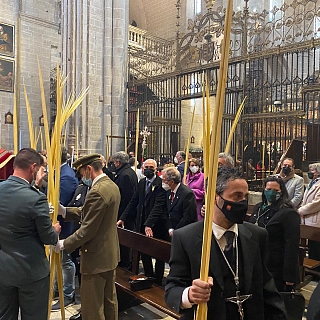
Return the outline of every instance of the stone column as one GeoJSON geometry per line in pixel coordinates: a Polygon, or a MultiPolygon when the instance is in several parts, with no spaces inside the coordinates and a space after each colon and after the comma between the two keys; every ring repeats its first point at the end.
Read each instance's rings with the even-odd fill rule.
{"type": "Polygon", "coordinates": [[[108,18],[106,31],[106,41],[109,45],[111,57],[108,64],[105,65],[105,87],[104,96],[108,95],[108,90],[111,90],[111,99],[109,99],[110,104],[105,104],[105,123],[106,127],[105,134],[111,135],[111,145],[110,152],[113,153],[117,151],[124,150],[124,133],[126,122],[125,115],[127,94],[126,96],[127,77],[128,55],[128,36],[129,14],[129,0],[115,0],[113,1],[107,1],[109,4],[108,9],[111,10],[111,14],[108,18]],[[114,138],[116,137],[123,137],[121,138],[114,138]]]}
{"type": "MultiPolygon", "coordinates": [[[[129,9],[128,0],[82,0],[76,3],[72,1],[65,8],[68,13],[63,16],[71,20],[69,24],[64,24],[67,30],[64,38],[65,42],[63,54],[63,63],[70,76],[66,93],[74,90],[78,93],[80,89],[89,86],[89,93],[86,99],[82,103],[70,124],[69,137],[74,135],[73,123],[79,130],[80,150],[83,154],[96,152],[105,154],[106,146],[106,136],[109,135],[112,146],[110,152],[115,152],[124,148],[124,139],[115,137],[123,137],[125,124],[126,90],[127,68],[129,9]]],[[[66,5],[70,0],[64,0],[66,5]]]]}

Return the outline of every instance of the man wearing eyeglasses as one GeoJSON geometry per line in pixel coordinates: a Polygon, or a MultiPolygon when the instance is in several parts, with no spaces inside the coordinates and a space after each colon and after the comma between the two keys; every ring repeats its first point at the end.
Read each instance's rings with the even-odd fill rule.
{"type": "Polygon", "coordinates": [[[181,177],[179,172],[177,168],[171,167],[162,170],[162,187],[167,190],[166,197],[166,201],[168,212],[169,217],[168,222],[168,232],[171,238],[175,230],[194,222],[197,221],[196,200],[193,191],[187,186],[181,183],[181,177]]]}

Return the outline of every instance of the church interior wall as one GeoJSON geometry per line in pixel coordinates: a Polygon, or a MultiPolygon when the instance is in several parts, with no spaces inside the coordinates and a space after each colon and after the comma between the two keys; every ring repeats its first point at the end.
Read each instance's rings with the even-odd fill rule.
{"type": "MultiPolygon", "coordinates": [[[[17,72],[18,46],[21,53],[21,77],[18,79],[16,71],[14,81],[19,81],[21,85],[20,90],[20,135],[21,139],[20,146],[25,147],[29,146],[29,134],[28,123],[22,84],[25,84],[32,112],[34,126],[38,127],[39,121],[39,117],[42,115],[37,61],[38,56],[42,68],[47,106],[49,109],[50,75],[50,67],[57,62],[57,57],[52,57],[52,47],[57,48],[61,51],[60,47],[61,37],[58,32],[59,28],[58,1],[28,0],[21,1],[21,37],[19,40],[18,23],[19,2],[15,1],[3,0],[0,18],[0,23],[5,23],[14,25],[15,29],[14,41],[15,49],[14,56],[9,59],[15,62],[15,67],[17,72]]],[[[1,136],[0,143],[1,147],[8,149],[13,149],[13,126],[8,124],[4,124],[3,115],[8,111],[13,112],[13,92],[0,91],[0,108],[1,136]]]]}
{"type": "Polygon", "coordinates": [[[163,0],[159,1],[155,0],[130,0],[130,8],[129,21],[132,22],[132,20],[136,21],[137,27],[148,31],[149,34],[158,37],[168,40],[174,39],[176,34],[176,20],[177,10],[175,5],[175,1],[169,0],[163,0]]]}
{"type": "MultiPolygon", "coordinates": [[[[16,33],[15,38],[15,54],[11,59],[17,64],[17,44],[21,52],[21,76],[17,80],[21,84],[20,93],[20,147],[29,147],[29,133],[28,122],[22,84],[25,84],[32,112],[34,126],[39,127],[39,117],[42,115],[37,62],[38,55],[42,69],[48,112],[50,116],[50,76],[58,61],[62,67],[64,76],[68,75],[66,94],[74,90],[78,93],[85,87],[90,86],[88,95],[73,117],[69,120],[67,143],[69,147],[75,145],[75,125],[81,129],[79,136],[81,143],[79,147],[83,153],[100,152],[105,153],[105,135],[123,136],[125,123],[128,36],[129,12],[129,0],[105,1],[101,0],[72,2],[62,1],[22,0],[20,10],[21,14],[21,40],[17,39],[18,11],[19,13],[18,1],[5,0],[3,6],[4,10],[0,12],[0,23],[14,24],[16,33]],[[60,14],[64,9],[64,15],[60,14]]],[[[4,114],[9,111],[13,114],[13,92],[0,91],[0,146],[7,149],[13,149],[13,125],[4,125],[4,114]]],[[[123,149],[123,139],[114,139],[114,152],[123,149]]]]}
{"type": "MultiPolygon", "coordinates": [[[[190,144],[190,148],[203,148],[203,112],[202,108],[203,102],[202,98],[191,99],[183,100],[181,104],[181,118],[182,122],[181,127],[181,135],[180,146],[182,147],[186,145],[188,138],[190,130],[190,123],[192,116],[194,105],[196,106],[195,111],[194,120],[192,128],[191,135],[195,138],[194,143],[190,144]]],[[[210,96],[210,109],[211,113],[210,114],[211,122],[212,124],[213,115],[215,104],[215,96],[210,96]]]]}

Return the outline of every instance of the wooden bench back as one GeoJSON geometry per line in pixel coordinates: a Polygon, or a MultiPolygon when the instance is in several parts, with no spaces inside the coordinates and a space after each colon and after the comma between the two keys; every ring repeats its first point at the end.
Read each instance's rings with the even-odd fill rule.
{"type": "Polygon", "coordinates": [[[311,226],[304,225],[300,225],[300,238],[302,239],[306,239],[314,241],[320,242],[320,228],[311,226]]]}
{"type": "Polygon", "coordinates": [[[151,238],[139,233],[129,230],[118,227],[118,231],[119,243],[124,246],[131,248],[133,253],[132,262],[132,270],[134,273],[138,273],[139,265],[139,256],[138,252],[146,254],[165,262],[169,262],[170,256],[171,247],[171,243],[169,242],[154,238],[151,238]]]}

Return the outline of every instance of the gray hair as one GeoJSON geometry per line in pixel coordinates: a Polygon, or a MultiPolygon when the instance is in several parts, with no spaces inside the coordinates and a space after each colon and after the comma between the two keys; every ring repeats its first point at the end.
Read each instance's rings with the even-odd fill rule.
{"type": "Polygon", "coordinates": [[[184,161],[186,158],[186,153],[183,151],[178,151],[177,154],[178,152],[179,156],[181,156],[184,161]]]}
{"type": "Polygon", "coordinates": [[[173,180],[175,184],[177,184],[181,182],[181,176],[179,171],[174,167],[169,167],[162,170],[162,176],[165,172],[166,176],[166,180],[169,181],[173,180]]]}
{"type": "Polygon", "coordinates": [[[154,163],[155,168],[157,168],[157,164],[156,160],[149,158],[150,159],[146,159],[143,163],[143,167],[146,161],[153,161],[154,163]]]}
{"type": "Polygon", "coordinates": [[[319,174],[320,172],[320,163],[312,163],[314,164],[310,164],[309,167],[310,170],[314,170],[318,172],[319,174]]]}
{"type": "Polygon", "coordinates": [[[122,165],[128,163],[129,161],[129,156],[126,152],[122,151],[118,151],[120,152],[117,152],[112,155],[113,161],[120,162],[122,165]]]}
{"type": "Polygon", "coordinates": [[[234,161],[233,157],[228,153],[222,152],[220,154],[219,152],[218,158],[224,158],[226,161],[226,165],[230,167],[234,167],[234,161]]]}
{"type": "Polygon", "coordinates": [[[241,176],[241,172],[239,172],[236,168],[232,168],[224,166],[225,167],[219,167],[218,172],[216,184],[216,195],[220,195],[227,189],[229,182],[238,179],[245,179],[241,176]]]}

